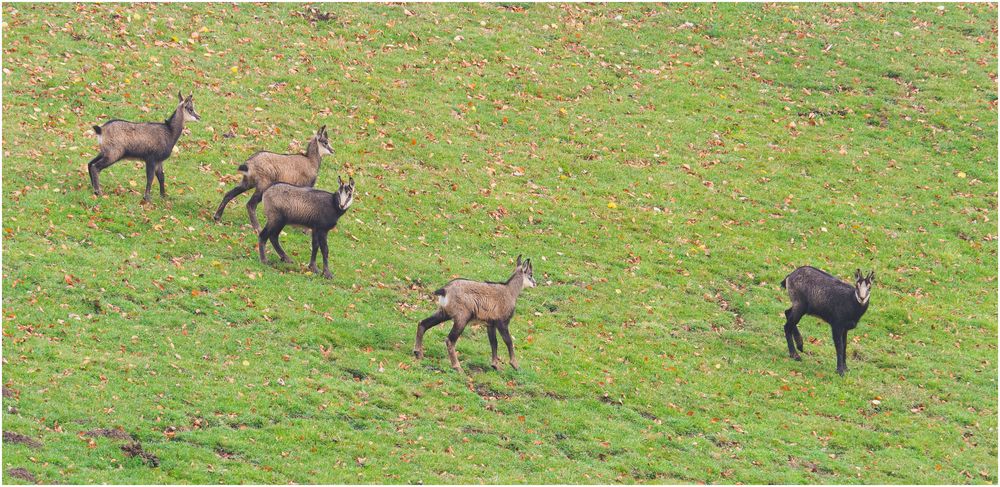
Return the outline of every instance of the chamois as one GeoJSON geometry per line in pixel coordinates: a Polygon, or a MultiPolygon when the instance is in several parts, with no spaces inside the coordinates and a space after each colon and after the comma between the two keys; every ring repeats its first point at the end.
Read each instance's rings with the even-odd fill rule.
{"type": "Polygon", "coordinates": [[[847,333],[856,327],[860,319],[868,309],[871,287],[874,280],[874,271],[863,277],[859,268],[855,273],[855,285],[850,285],[825,272],[810,266],[804,266],[796,269],[781,282],[781,287],[786,288],[792,303],[791,307],[785,311],[786,321],[784,328],[789,354],[792,359],[802,360],[795,348],[803,352],[803,341],[797,325],[801,318],[807,314],[820,318],[830,324],[837,357],[837,373],[842,376],[847,371],[846,358],[847,333]]]}
{"type": "Polygon", "coordinates": [[[264,151],[260,151],[254,154],[237,169],[243,177],[241,183],[225,194],[214,215],[215,221],[220,221],[226,206],[233,198],[251,189],[255,191],[246,205],[253,230],[256,234],[261,231],[257,218],[256,209],[262,198],[263,193],[273,184],[282,183],[305,187],[313,187],[316,181],[322,157],[333,153],[324,124],[310,140],[305,154],[280,154],[264,151]]]}
{"type": "Polygon", "coordinates": [[[179,104],[169,118],[164,123],[135,123],[117,119],[109,121],[100,126],[92,126],[98,139],[99,154],[88,163],[89,176],[96,195],[103,195],[98,176],[102,170],[123,159],[134,159],[144,161],[146,170],[146,185],[143,201],[148,203],[151,199],[150,192],[154,175],[158,179],[161,197],[166,196],[164,181],[163,162],[170,156],[175,145],[182,133],[185,122],[200,120],[193,103],[193,94],[185,98],[178,92],[179,104]]]}
{"type": "Polygon", "coordinates": [[[497,342],[496,335],[498,328],[507,348],[511,365],[515,370],[519,368],[509,330],[509,323],[514,314],[517,298],[524,287],[535,287],[536,283],[533,277],[533,269],[530,259],[523,262],[519,254],[514,272],[506,282],[481,282],[464,279],[455,279],[433,293],[438,296],[439,308],[433,315],[423,320],[418,325],[413,353],[418,360],[423,358],[423,335],[429,329],[445,321],[453,320],[453,326],[446,339],[446,346],[451,365],[457,371],[462,372],[455,348],[456,343],[469,321],[476,320],[483,322],[487,325],[489,339],[492,351],[492,367],[499,371],[500,365],[497,355],[497,342]]]}
{"type": "Polygon", "coordinates": [[[306,226],[312,230],[312,251],[309,269],[316,274],[320,273],[316,267],[317,250],[321,248],[323,259],[323,276],[328,279],[332,278],[328,265],[328,249],[327,236],[329,231],[335,227],[340,217],[346,212],[353,202],[355,185],[352,177],[346,185],[338,175],[339,188],[337,192],[332,193],[307,187],[294,186],[286,183],[273,184],[264,192],[263,200],[267,222],[258,237],[258,245],[261,262],[266,264],[266,242],[269,238],[275,250],[284,262],[291,263],[290,259],[279,244],[279,234],[287,224],[306,226]]]}

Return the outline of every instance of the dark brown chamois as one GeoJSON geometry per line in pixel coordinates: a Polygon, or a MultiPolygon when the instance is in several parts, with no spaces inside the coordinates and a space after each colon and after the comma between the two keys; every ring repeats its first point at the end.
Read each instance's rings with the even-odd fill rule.
{"type": "Polygon", "coordinates": [[[263,193],[273,184],[284,183],[304,187],[313,187],[316,181],[322,157],[333,152],[331,148],[325,126],[322,126],[310,140],[305,154],[280,154],[264,151],[255,153],[237,169],[243,177],[241,183],[225,194],[214,215],[215,221],[220,221],[226,206],[235,197],[251,189],[256,189],[246,205],[250,221],[255,233],[261,231],[256,214],[256,208],[262,198],[263,193]]]}
{"type": "Polygon", "coordinates": [[[477,320],[486,324],[492,352],[492,367],[498,371],[500,366],[497,354],[497,343],[496,334],[498,329],[508,349],[510,364],[515,370],[519,368],[514,351],[513,341],[509,331],[509,323],[514,314],[518,296],[524,287],[535,287],[536,283],[533,277],[533,269],[530,259],[522,262],[519,254],[514,272],[506,282],[482,282],[463,279],[455,279],[433,293],[438,296],[439,309],[433,315],[423,320],[418,325],[413,353],[417,359],[422,359],[424,353],[422,339],[427,330],[445,321],[453,320],[453,326],[446,340],[446,346],[451,365],[456,370],[461,372],[462,368],[458,360],[455,346],[465,327],[470,321],[477,320]]]}
{"type": "Polygon", "coordinates": [[[328,279],[332,278],[328,265],[328,250],[327,235],[336,225],[340,217],[346,212],[353,202],[355,187],[353,177],[347,185],[338,177],[340,186],[337,192],[333,193],[306,187],[295,186],[284,183],[273,184],[264,192],[263,200],[267,222],[257,238],[261,263],[266,263],[266,241],[270,240],[275,250],[283,261],[290,264],[291,260],[281,247],[279,241],[279,236],[283,228],[289,224],[302,226],[312,229],[312,251],[309,269],[314,273],[319,274],[316,264],[317,250],[321,249],[323,258],[323,276],[328,279]]]}
{"type": "Polygon", "coordinates": [[[847,331],[854,329],[868,308],[871,289],[874,278],[874,271],[863,277],[859,269],[855,271],[855,285],[850,285],[825,272],[810,266],[803,266],[790,273],[781,283],[782,288],[786,288],[792,303],[791,307],[785,311],[786,321],[784,328],[790,358],[802,360],[796,350],[803,351],[803,340],[797,326],[801,318],[806,314],[818,317],[830,324],[837,357],[837,373],[843,376],[847,370],[846,357],[847,331]]]}
{"type": "Polygon", "coordinates": [[[143,201],[149,203],[152,182],[155,175],[159,183],[161,197],[166,195],[164,181],[163,162],[170,156],[175,145],[182,133],[185,122],[200,120],[193,103],[193,95],[189,95],[186,99],[178,92],[179,103],[172,115],[164,123],[137,123],[121,120],[111,120],[100,126],[92,127],[98,138],[99,154],[88,163],[89,176],[96,196],[102,194],[99,178],[100,171],[123,159],[141,160],[145,163],[146,175],[146,185],[143,201]]]}

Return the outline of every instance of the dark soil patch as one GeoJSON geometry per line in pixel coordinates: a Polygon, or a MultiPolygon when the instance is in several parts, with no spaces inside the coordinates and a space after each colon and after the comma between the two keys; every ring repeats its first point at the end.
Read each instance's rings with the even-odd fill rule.
{"type": "Polygon", "coordinates": [[[30,472],[24,468],[19,467],[13,468],[7,471],[8,476],[24,480],[33,483],[37,482],[35,476],[30,472]]]}
{"type": "Polygon", "coordinates": [[[13,398],[15,397],[15,393],[11,390],[4,386],[2,388],[2,397],[5,398],[13,398]]]}
{"type": "Polygon", "coordinates": [[[622,406],[624,402],[619,399],[615,399],[606,394],[605,394],[598,397],[598,400],[604,403],[609,404],[615,406],[622,406]]]}
{"type": "Polygon", "coordinates": [[[226,459],[230,459],[234,458],[238,456],[235,452],[233,452],[221,447],[217,447],[214,452],[221,458],[226,459]]]}
{"type": "Polygon", "coordinates": [[[142,445],[138,442],[133,442],[120,447],[127,457],[140,457],[148,466],[156,468],[159,464],[159,459],[154,455],[143,450],[142,445]]]}
{"type": "Polygon", "coordinates": [[[37,448],[42,446],[41,442],[27,436],[15,432],[3,431],[2,435],[3,443],[17,443],[26,445],[32,448],[37,448]]]}
{"type": "Polygon", "coordinates": [[[83,433],[85,436],[94,437],[103,437],[128,441],[134,441],[131,435],[120,429],[97,428],[83,433]]]}
{"type": "Polygon", "coordinates": [[[359,381],[363,381],[368,378],[368,374],[362,371],[356,369],[350,368],[343,368],[344,371],[351,375],[354,380],[359,381]]]}
{"type": "Polygon", "coordinates": [[[475,384],[472,388],[483,400],[503,400],[510,399],[511,395],[502,392],[496,391],[487,385],[483,384],[475,384]]]}

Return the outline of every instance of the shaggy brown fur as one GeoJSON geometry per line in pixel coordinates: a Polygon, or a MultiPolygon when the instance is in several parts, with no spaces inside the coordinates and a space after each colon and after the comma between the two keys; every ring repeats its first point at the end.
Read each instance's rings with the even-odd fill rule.
{"type": "Polygon", "coordinates": [[[511,365],[515,370],[519,368],[514,352],[513,341],[509,331],[509,323],[515,311],[517,298],[524,287],[534,287],[533,269],[529,258],[522,263],[521,256],[518,256],[515,270],[509,279],[503,283],[473,281],[465,279],[455,279],[433,294],[439,296],[439,308],[437,312],[419,323],[414,348],[414,355],[420,360],[423,356],[423,335],[429,329],[447,320],[453,320],[453,327],[446,340],[446,345],[452,368],[462,372],[455,348],[456,343],[468,322],[475,320],[483,322],[487,325],[492,352],[492,367],[499,370],[496,334],[498,328],[507,347],[511,365]]]}
{"type": "Polygon", "coordinates": [[[183,131],[184,122],[201,120],[193,105],[193,95],[189,95],[186,99],[178,92],[179,103],[171,117],[162,123],[137,123],[120,120],[112,120],[101,126],[93,126],[94,132],[98,135],[99,154],[88,163],[88,170],[95,195],[101,195],[102,191],[99,181],[99,175],[102,170],[123,159],[132,159],[144,161],[146,166],[146,187],[143,200],[149,203],[152,182],[155,175],[159,183],[161,196],[165,196],[163,162],[171,155],[172,151],[183,131]]]}
{"type": "Polygon", "coordinates": [[[281,183],[272,185],[263,195],[267,224],[257,237],[261,262],[266,263],[266,243],[269,239],[283,261],[292,262],[281,247],[278,239],[283,227],[289,224],[302,226],[312,229],[312,253],[309,269],[315,273],[319,273],[315,262],[318,249],[322,249],[324,264],[323,276],[329,279],[333,277],[328,268],[328,254],[327,235],[336,225],[339,219],[352,204],[354,196],[354,181],[352,177],[347,185],[338,177],[340,187],[336,193],[281,183]]]}
{"type": "Polygon", "coordinates": [[[274,184],[283,183],[306,187],[313,187],[317,179],[322,157],[333,152],[330,146],[325,125],[310,140],[305,154],[279,154],[263,151],[253,154],[238,170],[244,177],[240,184],[225,195],[214,216],[215,221],[221,220],[225,207],[233,198],[251,189],[256,189],[247,204],[250,222],[255,232],[261,232],[256,213],[256,208],[268,188],[274,184]]]}

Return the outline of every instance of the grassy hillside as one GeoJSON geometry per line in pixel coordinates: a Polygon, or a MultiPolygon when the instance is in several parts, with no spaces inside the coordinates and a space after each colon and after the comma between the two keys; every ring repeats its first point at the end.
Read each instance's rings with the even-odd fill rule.
{"type": "Polygon", "coordinates": [[[4,5],[3,9],[3,481],[65,483],[503,482],[568,483],[997,483],[997,5],[321,5],[4,5]],[[236,184],[236,167],[256,150],[297,151],[325,123],[336,153],[324,160],[317,187],[333,189],[338,176],[354,175],[360,193],[330,238],[332,281],[306,273],[310,236],[289,227],[282,241],[296,263],[260,265],[241,196],[218,224],[210,218],[223,193],[236,184]],[[539,286],[522,294],[512,326],[522,370],[492,371],[485,328],[469,327],[457,345],[468,375],[451,372],[443,343],[449,324],[428,331],[424,361],[411,357],[416,323],[436,309],[429,293],[453,277],[505,280],[518,253],[532,257],[539,286]],[[829,327],[811,317],[800,324],[807,343],[802,363],[788,360],[782,328],[788,299],[777,283],[803,263],[848,279],[856,267],[877,272],[870,311],[848,338],[848,375],[838,377],[829,327]],[[92,196],[85,164],[97,153],[91,126],[110,118],[161,121],[174,109],[177,91],[192,92],[202,122],[190,124],[166,166],[168,198],[140,205],[144,176],[140,163],[122,161],[101,174],[106,196],[92,196]],[[126,455],[124,433],[141,443],[126,455]]]}

